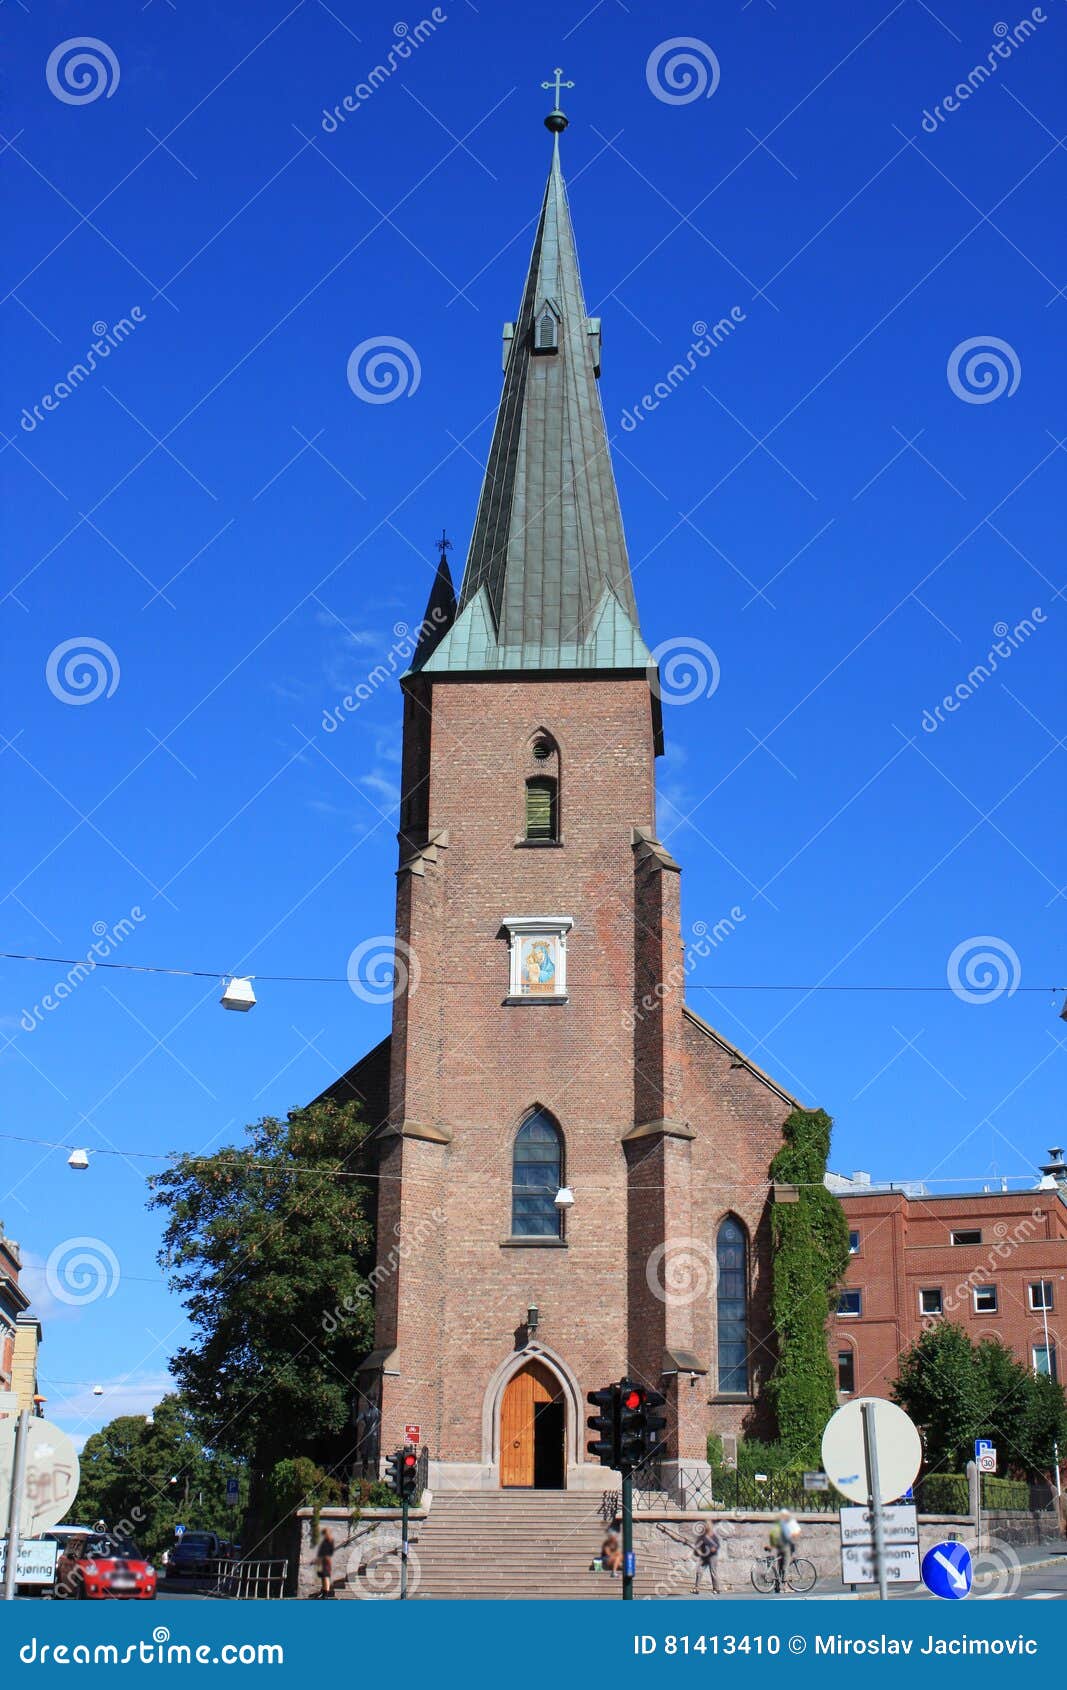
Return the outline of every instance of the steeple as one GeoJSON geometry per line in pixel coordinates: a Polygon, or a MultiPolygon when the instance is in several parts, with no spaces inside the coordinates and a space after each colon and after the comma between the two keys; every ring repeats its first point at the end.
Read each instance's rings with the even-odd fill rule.
{"type": "Polygon", "coordinates": [[[646,669],[650,656],[640,634],[619,505],[597,385],[600,360],[600,321],[587,316],[560,157],[559,138],[568,121],[559,107],[560,72],[555,73],[556,105],[545,121],[553,135],[552,160],[517,321],[506,326],[504,384],[460,595],[457,619],[437,648],[412,666],[430,671],[646,669]]]}

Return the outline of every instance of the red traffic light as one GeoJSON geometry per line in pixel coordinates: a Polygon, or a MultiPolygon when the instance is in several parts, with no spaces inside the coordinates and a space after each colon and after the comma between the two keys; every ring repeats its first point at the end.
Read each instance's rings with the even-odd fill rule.
{"type": "Polygon", "coordinates": [[[403,1461],[403,1465],[407,1470],[416,1467],[418,1462],[418,1456],[412,1451],[408,1451],[404,1453],[403,1461]]]}
{"type": "Polygon", "coordinates": [[[629,1410],[635,1410],[641,1406],[643,1401],[643,1393],[638,1389],[632,1388],[625,1393],[622,1400],[623,1407],[629,1410]]]}

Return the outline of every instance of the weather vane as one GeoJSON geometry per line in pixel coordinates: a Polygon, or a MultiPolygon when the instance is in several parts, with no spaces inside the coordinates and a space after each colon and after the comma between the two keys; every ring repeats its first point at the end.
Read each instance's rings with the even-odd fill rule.
{"type": "Polygon", "coordinates": [[[447,537],[446,530],[443,528],[441,537],[435,543],[439,551],[441,561],[444,561],[447,550],[452,549],[452,543],[447,537]]]}
{"type": "Polygon", "coordinates": [[[560,107],[561,88],[574,88],[573,80],[563,80],[563,70],[557,66],[553,73],[553,80],[542,82],[542,88],[554,90],[555,102],[553,110],[545,120],[546,128],[555,133],[559,133],[567,126],[568,120],[560,107]]]}

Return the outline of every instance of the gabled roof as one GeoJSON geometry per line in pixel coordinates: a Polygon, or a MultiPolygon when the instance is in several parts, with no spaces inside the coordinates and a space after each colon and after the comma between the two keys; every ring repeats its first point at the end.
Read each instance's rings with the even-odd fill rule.
{"type": "Polygon", "coordinates": [[[454,625],[431,653],[417,653],[411,667],[432,672],[502,670],[647,669],[651,657],[641,635],[598,386],[600,327],[587,317],[560,158],[558,131],[518,319],[511,340],[500,404],[454,625]],[[549,317],[547,336],[537,331],[546,311],[549,317]]]}

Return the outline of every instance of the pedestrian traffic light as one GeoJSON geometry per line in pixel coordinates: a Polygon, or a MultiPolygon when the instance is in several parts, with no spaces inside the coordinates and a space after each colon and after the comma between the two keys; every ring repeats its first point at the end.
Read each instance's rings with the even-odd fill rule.
{"type": "Polygon", "coordinates": [[[665,1445],[660,1435],[666,1426],[666,1416],[655,1412],[666,1404],[663,1393],[652,1391],[625,1378],[619,1385],[619,1465],[625,1471],[640,1467],[660,1453],[665,1445]]]}
{"type": "Polygon", "coordinates": [[[619,1448],[619,1384],[612,1384],[598,1391],[588,1392],[587,1402],[600,1411],[587,1419],[588,1430],[600,1435],[587,1444],[587,1453],[606,1467],[617,1471],[620,1467],[619,1448]]]}
{"type": "Polygon", "coordinates": [[[409,1502],[414,1501],[417,1496],[418,1464],[419,1459],[415,1450],[409,1447],[400,1453],[400,1472],[397,1490],[402,1500],[409,1502]]]}

